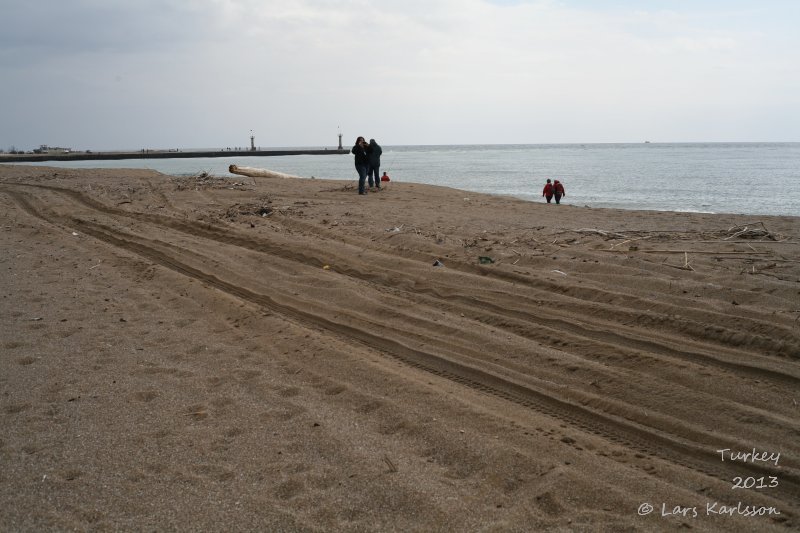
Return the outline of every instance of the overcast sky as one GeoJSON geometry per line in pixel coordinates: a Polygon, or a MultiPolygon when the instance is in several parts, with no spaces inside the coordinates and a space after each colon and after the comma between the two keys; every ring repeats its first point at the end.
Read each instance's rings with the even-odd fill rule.
{"type": "Polygon", "coordinates": [[[383,145],[679,141],[800,141],[800,0],[516,0],[279,0],[0,0],[0,149],[30,149],[43,144],[93,150],[247,146],[251,129],[259,146],[335,146],[339,128],[349,146],[357,135],[377,138],[383,145]]]}

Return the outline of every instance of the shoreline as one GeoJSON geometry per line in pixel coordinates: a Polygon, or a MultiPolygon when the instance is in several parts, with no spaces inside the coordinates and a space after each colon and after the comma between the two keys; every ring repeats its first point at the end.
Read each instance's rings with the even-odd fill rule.
{"type": "MultiPolygon", "coordinates": [[[[140,168],[132,167],[68,167],[48,165],[35,165],[35,162],[26,162],[21,165],[0,161],[0,169],[4,166],[11,168],[18,166],[22,168],[44,169],[42,171],[61,169],[65,171],[94,171],[101,172],[105,171],[122,172],[128,170],[134,173],[141,172],[154,172],[163,176],[173,178],[185,178],[200,174],[207,174],[214,179],[241,179],[243,178],[227,171],[228,165],[221,165],[219,173],[205,170],[192,173],[173,173],[163,172],[155,168],[145,167],[140,168]]],[[[569,203],[574,197],[570,196],[563,205],[588,209],[606,209],[623,211],[686,214],[721,215],[751,217],[783,217],[800,218],[800,215],[754,213],[695,210],[672,210],[650,209],[632,204],[628,207],[599,205],[595,206],[585,204],[581,205],[569,203]]],[[[537,195],[533,195],[533,199],[511,193],[492,193],[477,191],[444,185],[429,184],[424,182],[402,182],[409,184],[427,185],[443,187],[469,194],[486,194],[501,198],[509,198],[515,201],[522,201],[534,204],[543,204],[544,200],[537,195]]],[[[351,178],[333,178],[309,176],[297,176],[304,180],[351,181],[351,178]]],[[[282,172],[291,174],[291,172],[281,171],[282,172]]]]}
{"type": "Polygon", "coordinates": [[[353,180],[170,176],[147,170],[1,166],[0,173],[2,268],[0,414],[5,432],[0,439],[0,529],[464,530],[511,529],[673,530],[683,524],[709,531],[753,528],[781,532],[800,526],[800,445],[796,438],[799,334],[800,228],[799,217],[642,211],[549,205],[425,184],[390,182],[386,190],[358,197],[353,180]],[[710,501],[720,509],[776,509],[781,515],[751,516],[684,511],[705,508],[710,501]],[[771,490],[730,489],[736,476],[780,480],[771,490]],[[778,458],[774,464],[720,460],[720,449],[778,458]]]}

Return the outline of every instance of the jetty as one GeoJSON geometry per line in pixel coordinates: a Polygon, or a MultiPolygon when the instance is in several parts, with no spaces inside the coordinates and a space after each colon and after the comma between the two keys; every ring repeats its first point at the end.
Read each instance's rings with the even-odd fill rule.
{"type": "Polygon", "coordinates": [[[326,149],[281,149],[269,150],[237,149],[203,150],[153,150],[145,149],[137,151],[105,151],[101,152],[87,151],[78,151],[43,153],[6,153],[0,154],[0,163],[29,162],[64,161],[109,160],[144,159],[210,158],[231,157],[257,157],[303,155],[334,155],[349,154],[349,150],[338,148],[326,149]]]}

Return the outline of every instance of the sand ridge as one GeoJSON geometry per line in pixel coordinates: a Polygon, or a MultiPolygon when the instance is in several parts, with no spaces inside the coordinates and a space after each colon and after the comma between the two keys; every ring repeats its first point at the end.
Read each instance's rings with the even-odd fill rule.
{"type": "Polygon", "coordinates": [[[439,187],[392,182],[386,190],[360,197],[347,181],[162,176],[148,171],[2,166],[0,172],[3,247],[1,415],[5,432],[0,438],[2,529],[405,530],[670,530],[683,526],[722,531],[752,528],[781,531],[798,527],[800,476],[798,397],[800,344],[800,221],[796,218],[609,210],[533,203],[439,187]],[[778,464],[721,460],[719,449],[781,453],[778,464]],[[740,503],[782,513],[752,517],[717,513],[740,503]],[[736,478],[778,480],[775,487],[733,489],[736,478]],[[642,504],[653,504],[654,512],[640,515],[642,504]]]}

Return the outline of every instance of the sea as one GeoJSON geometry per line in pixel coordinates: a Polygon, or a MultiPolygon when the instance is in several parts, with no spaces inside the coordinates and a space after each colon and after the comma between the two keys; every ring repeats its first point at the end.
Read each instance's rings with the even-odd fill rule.
{"type": "MultiPolygon", "coordinates": [[[[542,189],[547,178],[560,180],[566,189],[564,204],[601,208],[757,215],[783,215],[800,216],[800,143],[638,143],[634,144],[583,144],[383,146],[381,168],[396,182],[433,184],[467,191],[509,196],[532,202],[543,202],[542,189]]],[[[147,168],[171,175],[194,175],[202,173],[229,177],[228,166],[232,164],[262,168],[307,178],[357,180],[352,155],[288,155],[287,156],[101,161],[50,162],[46,165],[75,168],[147,168]]]]}

